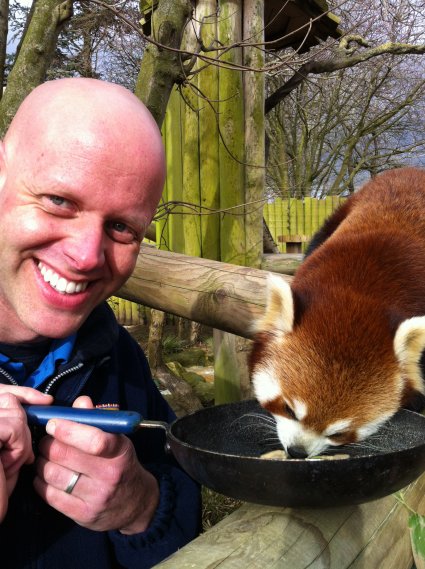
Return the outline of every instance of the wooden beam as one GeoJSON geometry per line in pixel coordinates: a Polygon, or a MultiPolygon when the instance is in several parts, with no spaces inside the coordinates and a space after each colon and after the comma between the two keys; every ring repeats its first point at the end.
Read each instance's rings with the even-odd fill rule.
{"type": "MultiPolygon", "coordinates": [[[[413,561],[408,526],[408,512],[392,495],[379,500],[356,506],[325,509],[295,509],[256,505],[246,503],[209,530],[163,562],[154,567],[158,569],[255,569],[259,568],[282,569],[383,569],[411,569],[413,561]]],[[[425,474],[406,488],[406,501],[415,511],[423,512],[425,507],[425,474]]]]}
{"type": "MultiPolygon", "coordinates": [[[[118,292],[117,296],[216,328],[247,338],[252,338],[251,326],[252,320],[263,313],[265,302],[266,271],[159,250],[151,246],[143,245],[133,275],[118,292]]],[[[293,277],[282,275],[289,282],[293,277]]]]}

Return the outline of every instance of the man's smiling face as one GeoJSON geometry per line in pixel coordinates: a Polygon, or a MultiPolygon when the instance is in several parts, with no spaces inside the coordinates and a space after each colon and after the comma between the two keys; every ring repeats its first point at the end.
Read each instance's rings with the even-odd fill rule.
{"type": "Polygon", "coordinates": [[[155,210],[163,179],[161,148],[136,128],[130,133],[110,128],[118,125],[114,119],[102,123],[92,106],[89,118],[84,116],[84,107],[79,116],[61,122],[54,120],[29,143],[19,144],[14,140],[9,144],[7,138],[3,149],[0,179],[0,229],[1,235],[0,262],[2,269],[0,280],[0,339],[4,341],[30,341],[42,337],[64,337],[77,330],[95,306],[115,292],[129,277],[134,267],[144,232],[155,210]]]}

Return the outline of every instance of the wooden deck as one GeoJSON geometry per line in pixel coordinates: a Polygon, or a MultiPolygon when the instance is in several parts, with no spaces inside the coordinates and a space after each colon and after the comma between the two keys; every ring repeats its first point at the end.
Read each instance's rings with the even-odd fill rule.
{"type": "MultiPolygon", "coordinates": [[[[156,566],[157,569],[359,569],[410,569],[413,563],[408,526],[408,512],[392,495],[382,499],[357,506],[331,509],[299,509],[277,508],[246,503],[215,526],[169,558],[156,566]]],[[[406,502],[419,513],[425,512],[425,474],[405,489],[406,502]]]]}

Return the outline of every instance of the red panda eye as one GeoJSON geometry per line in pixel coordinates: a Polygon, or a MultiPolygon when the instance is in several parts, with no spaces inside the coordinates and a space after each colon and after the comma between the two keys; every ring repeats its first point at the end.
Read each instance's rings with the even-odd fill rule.
{"type": "Polygon", "coordinates": [[[344,440],[347,435],[347,433],[345,432],[342,432],[338,433],[334,433],[328,437],[334,440],[344,440]]]}
{"type": "Polygon", "coordinates": [[[285,403],[283,408],[284,412],[292,418],[292,419],[297,420],[298,420],[296,416],[294,411],[293,410],[289,405],[285,403]]]}

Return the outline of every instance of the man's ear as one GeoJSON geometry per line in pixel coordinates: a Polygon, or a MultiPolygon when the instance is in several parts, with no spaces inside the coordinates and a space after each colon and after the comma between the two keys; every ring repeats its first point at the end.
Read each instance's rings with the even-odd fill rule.
{"type": "Polygon", "coordinates": [[[424,385],[423,374],[421,368],[421,358],[425,348],[425,316],[409,318],[402,322],[397,329],[394,340],[394,349],[403,376],[408,379],[414,389],[422,393],[424,392],[424,385]]]}
{"type": "Polygon", "coordinates": [[[253,326],[253,332],[258,333],[266,332],[281,336],[289,332],[293,329],[294,319],[294,305],[292,292],[290,286],[284,279],[277,275],[270,273],[267,278],[266,306],[264,316],[255,322],[253,326]]]}

